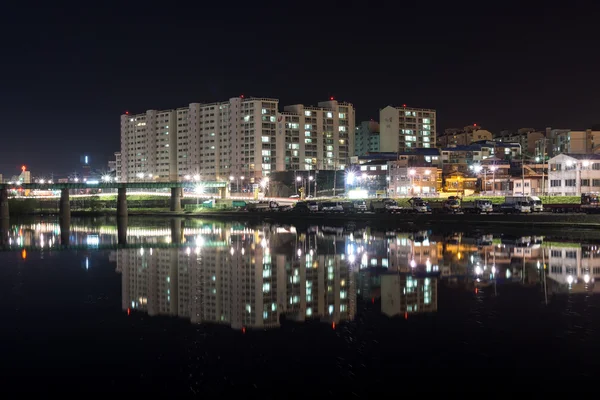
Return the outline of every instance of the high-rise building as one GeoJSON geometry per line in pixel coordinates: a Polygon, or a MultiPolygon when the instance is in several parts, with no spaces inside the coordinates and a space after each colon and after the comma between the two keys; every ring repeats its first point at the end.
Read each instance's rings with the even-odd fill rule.
{"type": "Polygon", "coordinates": [[[409,151],[415,148],[430,148],[436,146],[436,111],[432,109],[425,109],[405,107],[406,106],[398,107],[388,106],[380,110],[380,152],[400,152],[409,151]]]}
{"type": "Polygon", "coordinates": [[[369,153],[376,153],[380,152],[379,124],[374,121],[363,121],[355,130],[354,148],[355,147],[354,155],[359,156],[363,156],[369,153]]]}
{"type": "Polygon", "coordinates": [[[119,176],[122,181],[149,180],[173,181],[181,180],[198,175],[201,180],[228,180],[229,176],[244,177],[248,182],[274,171],[299,170],[323,170],[344,169],[354,150],[354,136],[355,115],[353,105],[332,100],[319,103],[317,107],[298,105],[286,106],[283,112],[278,112],[278,99],[235,97],[226,102],[205,104],[193,103],[185,108],[160,111],[150,110],[143,114],[121,116],[121,171],[119,176]]]}

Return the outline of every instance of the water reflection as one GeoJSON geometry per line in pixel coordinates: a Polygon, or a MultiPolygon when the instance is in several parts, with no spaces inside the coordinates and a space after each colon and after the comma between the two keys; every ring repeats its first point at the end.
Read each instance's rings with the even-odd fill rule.
{"type": "MultiPolygon", "coordinates": [[[[145,220],[129,221],[129,226],[106,223],[87,223],[75,220],[67,228],[57,223],[40,222],[2,227],[3,249],[20,251],[24,260],[29,250],[54,252],[64,248],[111,249],[110,259],[122,277],[122,307],[124,311],[181,317],[196,323],[216,323],[229,325],[235,329],[278,327],[285,320],[299,321],[318,320],[332,326],[354,318],[358,301],[381,302],[381,310],[385,315],[406,317],[410,314],[437,312],[439,285],[467,290],[476,294],[497,295],[502,285],[522,285],[540,288],[546,296],[558,293],[597,293],[600,289],[595,283],[600,276],[600,244],[580,243],[542,236],[488,232],[484,231],[458,232],[443,230],[380,231],[352,224],[342,227],[320,225],[297,227],[271,224],[253,225],[245,223],[172,219],[149,222],[145,220]]],[[[89,252],[81,252],[82,265],[90,269],[89,252]]]]}

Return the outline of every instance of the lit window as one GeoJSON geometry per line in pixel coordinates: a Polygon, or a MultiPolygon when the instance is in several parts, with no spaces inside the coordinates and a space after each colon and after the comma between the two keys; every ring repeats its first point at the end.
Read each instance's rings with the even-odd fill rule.
{"type": "Polygon", "coordinates": [[[311,116],[311,111],[306,110],[304,114],[306,115],[304,116],[311,116]]]}
{"type": "Polygon", "coordinates": [[[251,116],[247,115],[245,116],[244,116],[243,120],[245,121],[243,122],[248,122],[250,121],[250,117],[251,116]]]}
{"type": "Polygon", "coordinates": [[[345,113],[339,113],[339,118],[341,119],[345,119],[346,117],[345,113]]]}
{"type": "Polygon", "coordinates": [[[270,122],[276,122],[276,117],[274,116],[270,116],[270,122]]]}
{"type": "Polygon", "coordinates": [[[344,132],[346,131],[346,127],[344,126],[339,126],[339,130],[340,132],[344,132]]]}
{"type": "Polygon", "coordinates": [[[271,151],[269,150],[262,150],[262,156],[269,156],[271,155],[271,151]]]}
{"type": "Polygon", "coordinates": [[[270,137],[268,136],[262,136],[262,142],[265,143],[269,143],[270,141],[270,137]]]}
{"type": "Polygon", "coordinates": [[[305,144],[312,143],[312,139],[308,138],[305,139],[305,144]]]}
{"type": "Polygon", "coordinates": [[[333,118],[333,116],[332,112],[327,112],[326,115],[327,118],[333,118]]]}
{"type": "Polygon", "coordinates": [[[312,127],[312,125],[310,124],[305,124],[304,126],[305,130],[310,130],[312,127]]]}
{"type": "Polygon", "coordinates": [[[311,136],[311,132],[309,131],[305,131],[305,135],[306,137],[310,137],[311,136]]]}
{"type": "Polygon", "coordinates": [[[361,166],[361,171],[366,171],[367,170],[367,166],[361,166]]]}
{"type": "Polygon", "coordinates": [[[263,116],[265,114],[267,114],[267,109],[265,109],[263,108],[261,112],[262,112],[263,116]]]}

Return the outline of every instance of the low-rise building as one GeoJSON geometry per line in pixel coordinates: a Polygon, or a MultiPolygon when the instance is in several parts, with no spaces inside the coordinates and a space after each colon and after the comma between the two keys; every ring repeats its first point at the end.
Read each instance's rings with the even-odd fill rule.
{"type": "Polygon", "coordinates": [[[561,154],[550,159],[548,163],[548,182],[549,180],[548,193],[551,195],[556,195],[579,196],[581,193],[600,192],[600,154],[561,154]]]}
{"type": "Polygon", "coordinates": [[[406,196],[417,196],[421,195],[428,196],[436,195],[440,189],[442,178],[440,169],[430,166],[420,166],[414,165],[410,166],[404,161],[393,161],[388,163],[389,179],[389,185],[388,192],[389,196],[397,197],[406,196]]]}
{"type": "Polygon", "coordinates": [[[437,144],[440,147],[465,146],[477,141],[491,141],[493,137],[492,133],[477,126],[477,124],[467,126],[462,129],[446,129],[443,136],[438,137],[437,144]]]}

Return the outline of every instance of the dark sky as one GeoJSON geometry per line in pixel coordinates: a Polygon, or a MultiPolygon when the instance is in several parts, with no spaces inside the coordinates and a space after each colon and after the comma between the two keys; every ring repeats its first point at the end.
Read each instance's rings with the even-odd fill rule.
{"type": "Polygon", "coordinates": [[[600,121],[600,47],[599,10],[569,5],[568,9],[508,5],[492,8],[484,1],[481,8],[462,7],[455,1],[439,7],[436,3],[364,7],[368,2],[194,2],[195,6],[147,2],[115,8],[107,6],[89,7],[86,1],[61,9],[22,2],[7,2],[0,15],[0,108],[4,121],[0,129],[0,173],[10,176],[25,162],[35,174],[65,174],[78,168],[80,155],[89,153],[96,167],[102,167],[119,147],[119,120],[121,112],[180,107],[189,103],[221,101],[238,95],[280,98],[280,105],[300,103],[315,104],[331,96],[354,103],[359,120],[378,117],[378,110],[389,104],[434,108],[438,110],[438,132],[476,122],[494,132],[504,128],[537,127],[584,129],[600,121]]]}

